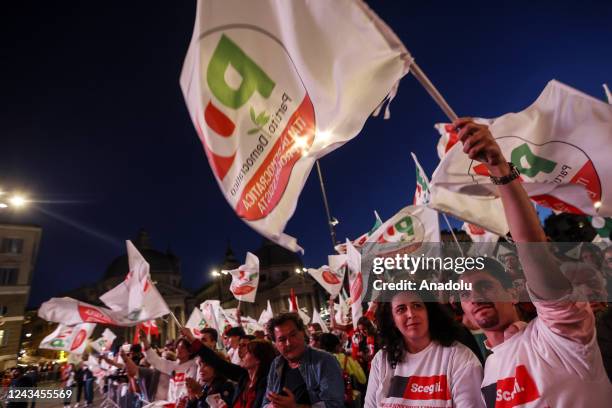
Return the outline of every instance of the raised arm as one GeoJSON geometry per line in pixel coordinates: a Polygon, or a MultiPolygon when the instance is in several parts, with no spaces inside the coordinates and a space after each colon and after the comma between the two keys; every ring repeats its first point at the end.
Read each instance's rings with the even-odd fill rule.
{"type": "MultiPolygon", "coordinates": [[[[529,243],[542,243],[547,241],[546,236],[541,226],[536,212],[528,196],[519,179],[515,179],[509,183],[498,186],[498,193],[501,198],[512,237],[517,245],[518,254],[530,289],[538,298],[545,300],[551,300],[560,298],[571,291],[571,284],[562,273],[559,263],[551,252],[543,245],[529,245],[529,243]]],[[[491,176],[502,177],[510,175],[511,168],[494,138],[486,125],[476,124],[469,118],[460,118],[453,122],[454,126],[460,129],[458,136],[463,143],[463,151],[472,159],[485,164],[491,176]]]]}

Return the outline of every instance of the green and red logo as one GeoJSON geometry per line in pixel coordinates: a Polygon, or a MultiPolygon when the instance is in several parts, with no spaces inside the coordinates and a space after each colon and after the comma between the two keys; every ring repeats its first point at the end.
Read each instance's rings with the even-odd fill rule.
{"type": "MultiPolygon", "coordinates": [[[[520,172],[522,181],[541,183],[568,184],[578,184],[584,186],[590,198],[594,203],[601,201],[602,193],[601,181],[593,163],[585,152],[578,147],[569,143],[560,141],[552,141],[541,144],[537,144],[516,136],[505,136],[496,139],[503,152],[510,152],[510,159],[520,172]]],[[[539,195],[530,197],[540,205],[561,212],[583,214],[581,210],[559,198],[549,195],[539,195]]],[[[469,168],[469,175],[475,175],[488,176],[489,174],[484,164],[479,164],[469,168]]]]}
{"type": "Polygon", "coordinates": [[[422,246],[426,231],[425,225],[419,218],[413,215],[406,215],[395,222],[384,230],[383,234],[378,237],[377,244],[387,244],[379,255],[390,256],[396,254],[408,254],[417,250],[422,246]],[[384,252],[388,248],[391,252],[384,252]]]}
{"type": "Polygon", "coordinates": [[[225,194],[239,216],[245,220],[252,221],[264,218],[278,205],[286,189],[294,166],[313,144],[315,133],[315,117],[314,108],[293,61],[280,41],[267,32],[246,27],[226,27],[221,30],[212,30],[200,38],[200,68],[199,78],[203,112],[196,112],[196,127],[213,171],[225,194]]]}

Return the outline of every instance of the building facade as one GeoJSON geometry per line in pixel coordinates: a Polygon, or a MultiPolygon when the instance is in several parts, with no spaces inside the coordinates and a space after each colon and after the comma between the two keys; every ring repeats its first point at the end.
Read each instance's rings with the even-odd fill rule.
{"type": "Polygon", "coordinates": [[[29,295],[32,277],[36,262],[42,231],[40,227],[31,225],[11,224],[0,224],[0,370],[15,366],[19,355],[21,351],[20,342],[25,313],[29,295]]]}

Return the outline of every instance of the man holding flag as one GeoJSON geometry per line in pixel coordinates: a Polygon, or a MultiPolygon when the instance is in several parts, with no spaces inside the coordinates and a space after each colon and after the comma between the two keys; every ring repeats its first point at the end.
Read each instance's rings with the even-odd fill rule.
{"type": "Polygon", "coordinates": [[[452,125],[460,130],[458,137],[463,143],[463,150],[470,158],[484,164],[502,200],[507,220],[523,266],[529,292],[539,315],[528,324],[520,322],[514,306],[516,301],[511,290],[511,285],[500,265],[490,261],[485,269],[466,272],[461,279],[472,284],[474,290],[461,293],[461,304],[465,313],[487,335],[487,345],[493,353],[486,361],[482,390],[487,407],[512,406],[547,407],[606,407],[612,397],[612,387],[604,371],[601,354],[595,338],[595,319],[588,302],[577,301],[576,292],[562,270],[582,268],[581,264],[558,264],[553,254],[546,247],[533,244],[547,240],[535,211],[519,179],[519,173],[513,164],[507,162],[487,125],[477,124],[469,119],[458,119],[452,125]]]}

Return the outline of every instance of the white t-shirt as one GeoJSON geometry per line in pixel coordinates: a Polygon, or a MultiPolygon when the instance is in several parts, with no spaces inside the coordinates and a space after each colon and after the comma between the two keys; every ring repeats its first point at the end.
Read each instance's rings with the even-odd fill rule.
{"type": "MultiPolygon", "coordinates": [[[[586,344],[571,340],[553,332],[541,317],[537,317],[513,336],[491,349],[493,353],[486,360],[484,378],[482,384],[482,392],[487,408],[508,408],[512,407],[529,408],[602,408],[612,406],[612,388],[603,366],[601,355],[595,336],[586,344]]],[[[539,313],[543,312],[542,307],[536,302],[539,313]]]]}
{"type": "Polygon", "coordinates": [[[480,392],[480,388],[483,372],[481,364],[469,348],[458,342],[446,348],[433,340],[425,349],[415,354],[405,353],[404,360],[393,369],[388,361],[386,351],[379,350],[372,361],[365,401],[365,408],[415,408],[438,407],[478,408],[484,406],[480,392]]]}
{"type": "Polygon", "coordinates": [[[146,360],[150,363],[152,367],[170,376],[168,388],[168,396],[167,401],[172,402],[177,402],[179,398],[187,395],[186,380],[188,377],[197,379],[198,366],[194,358],[183,363],[179,363],[178,361],[171,361],[163,359],[152,349],[149,349],[145,351],[146,360]]]}

